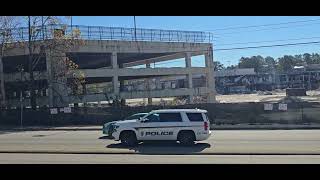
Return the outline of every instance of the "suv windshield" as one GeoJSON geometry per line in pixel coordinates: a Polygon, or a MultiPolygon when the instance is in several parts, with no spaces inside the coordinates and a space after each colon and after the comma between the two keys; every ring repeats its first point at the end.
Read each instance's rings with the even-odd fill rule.
{"type": "Polygon", "coordinates": [[[159,114],[157,113],[154,113],[150,114],[146,117],[144,118],[147,119],[147,122],[160,122],[159,114]]]}
{"type": "Polygon", "coordinates": [[[147,114],[135,114],[130,116],[126,118],[125,119],[125,120],[129,120],[138,119],[141,117],[145,116],[147,114]]]}

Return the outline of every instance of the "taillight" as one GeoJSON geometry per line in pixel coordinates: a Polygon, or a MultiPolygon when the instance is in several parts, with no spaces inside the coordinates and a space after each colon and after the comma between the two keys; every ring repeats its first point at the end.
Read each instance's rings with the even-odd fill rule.
{"type": "Polygon", "coordinates": [[[204,130],[208,130],[208,122],[204,122],[204,130]]]}

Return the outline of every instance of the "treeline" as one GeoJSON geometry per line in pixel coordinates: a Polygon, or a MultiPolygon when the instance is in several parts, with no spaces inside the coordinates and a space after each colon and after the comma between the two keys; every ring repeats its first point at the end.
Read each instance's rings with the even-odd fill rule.
{"type": "Polygon", "coordinates": [[[226,67],[218,61],[215,62],[215,70],[218,71],[224,69],[245,68],[254,68],[256,73],[257,72],[261,73],[268,72],[273,72],[273,71],[282,73],[285,72],[291,71],[294,67],[295,66],[303,66],[311,64],[320,64],[320,55],[317,53],[308,54],[310,53],[306,53],[298,55],[291,56],[293,55],[285,55],[282,57],[276,59],[272,57],[269,56],[265,57],[265,58],[259,55],[258,56],[246,57],[242,57],[239,61],[238,65],[233,65],[226,67]]]}

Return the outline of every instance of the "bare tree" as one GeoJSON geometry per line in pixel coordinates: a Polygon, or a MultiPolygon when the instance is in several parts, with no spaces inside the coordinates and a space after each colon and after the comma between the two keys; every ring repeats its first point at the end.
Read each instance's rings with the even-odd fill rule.
{"type": "MultiPolygon", "coordinates": [[[[67,33],[68,27],[64,21],[69,17],[45,16],[28,16],[28,32],[29,68],[30,78],[31,104],[32,108],[36,108],[36,100],[34,79],[34,75],[33,73],[35,68],[39,62],[39,60],[49,52],[52,59],[54,59],[52,73],[52,78],[51,83],[64,85],[67,87],[71,88],[73,94],[81,97],[82,91],[81,93],[80,88],[85,82],[84,74],[80,71],[73,71],[79,68],[77,64],[76,64],[70,59],[65,56],[65,52],[71,49],[77,48],[85,42],[80,39],[80,31],[77,29],[73,29],[67,33]],[[39,53],[36,55],[37,51],[39,53]]],[[[52,88],[59,96],[61,101],[63,101],[62,95],[53,86],[52,88]]]]}
{"type": "MultiPolygon", "coordinates": [[[[24,48],[28,50],[28,67],[24,67],[28,70],[29,76],[30,103],[33,109],[37,108],[36,95],[37,97],[36,90],[38,84],[36,84],[36,80],[42,73],[36,74],[35,70],[41,61],[41,59],[47,57],[52,58],[52,70],[50,76],[50,83],[63,85],[72,89],[73,93],[81,97],[80,87],[85,83],[85,79],[84,74],[79,71],[73,71],[78,69],[78,66],[71,59],[67,58],[65,53],[69,50],[78,47],[84,43],[80,38],[80,31],[77,29],[68,29],[66,21],[68,21],[68,17],[56,16],[28,16],[20,19],[20,24],[27,24],[27,28],[23,27],[15,28],[17,27],[10,27],[11,31],[15,31],[16,36],[7,44],[18,44],[20,48],[24,48]],[[27,39],[25,33],[27,29],[27,39]]],[[[63,101],[62,94],[52,86],[52,90],[58,94],[62,102],[63,101]]]]}
{"type": "Polygon", "coordinates": [[[0,16],[0,82],[1,80],[0,89],[0,106],[5,106],[6,97],[5,94],[4,85],[3,66],[2,60],[6,51],[7,50],[15,47],[16,44],[14,42],[14,34],[12,33],[12,29],[17,28],[19,24],[19,17],[13,16],[0,16]]]}

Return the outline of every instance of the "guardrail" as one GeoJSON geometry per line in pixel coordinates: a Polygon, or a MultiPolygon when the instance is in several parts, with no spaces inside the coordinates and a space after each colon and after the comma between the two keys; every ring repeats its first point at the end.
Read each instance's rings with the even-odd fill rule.
{"type": "MultiPolygon", "coordinates": [[[[163,42],[184,42],[205,43],[209,43],[213,41],[213,34],[208,32],[194,31],[165,30],[157,29],[144,29],[140,28],[134,29],[135,28],[112,27],[91,26],[73,25],[47,25],[45,26],[41,26],[33,27],[33,40],[37,40],[52,39],[56,32],[60,31],[65,35],[69,35],[72,33],[79,33],[78,38],[88,40],[111,40],[134,41],[140,41],[163,42]]],[[[22,27],[9,30],[13,42],[22,41],[28,41],[28,27],[22,27]]]]}

